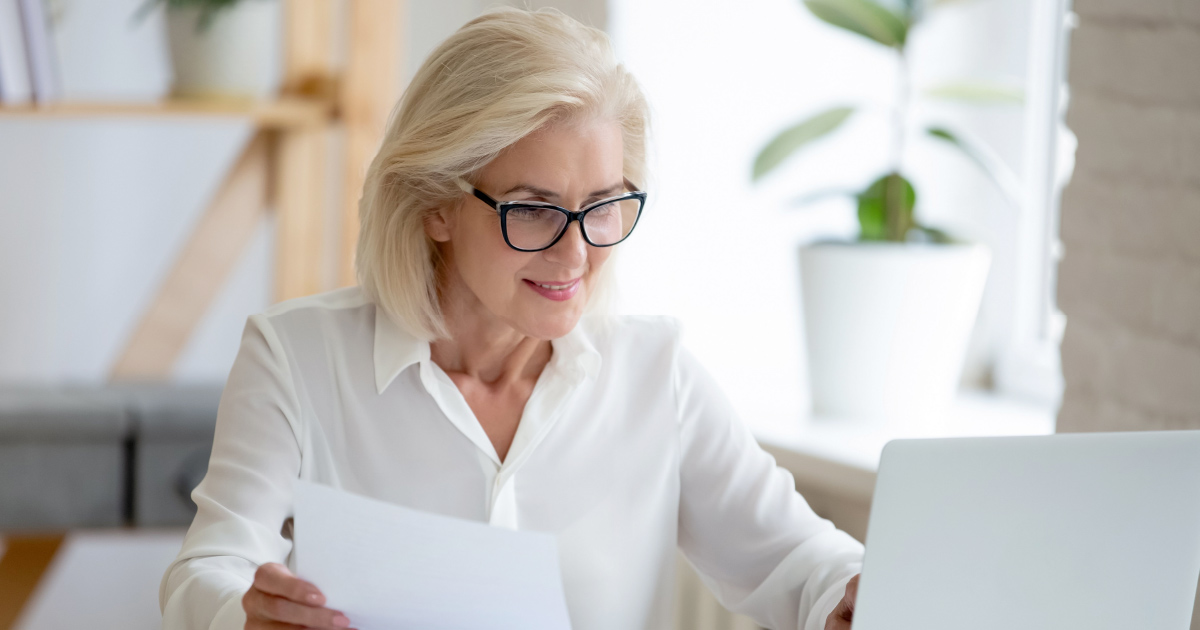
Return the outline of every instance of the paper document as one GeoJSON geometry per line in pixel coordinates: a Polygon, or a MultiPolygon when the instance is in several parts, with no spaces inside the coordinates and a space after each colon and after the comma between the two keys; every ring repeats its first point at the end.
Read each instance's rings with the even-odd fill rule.
{"type": "Polygon", "coordinates": [[[326,596],[328,607],[344,612],[358,630],[481,630],[485,629],[566,630],[570,628],[554,536],[544,533],[511,531],[476,522],[418,511],[304,481],[295,482],[294,538],[296,567],[299,576],[315,584],[326,596]]]}

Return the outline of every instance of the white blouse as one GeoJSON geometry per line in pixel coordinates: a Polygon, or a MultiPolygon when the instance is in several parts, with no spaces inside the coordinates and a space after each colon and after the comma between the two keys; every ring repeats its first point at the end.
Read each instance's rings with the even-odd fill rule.
{"type": "Polygon", "coordinates": [[[652,317],[584,318],[568,335],[552,341],[553,353],[528,400],[507,457],[502,461],[454,382],[430,358],[430,344],[407,335],[355,287],[282,303],[249,319],[219,407],[214,443],[207,475],[191,495],[199,508],[176,561],[167,569],[159,589],[164,629],[242,629],[246,621],[241,601],[258,565],[277,561],[295,569],[287,520],[292,513],[292,479],[300,478],[417,509],[557,536],[565,592],[573,630],[667,629],[672,627],[675,553],[680,548],[724,606],[774,629],[819,630],[842,596],[846,582],[861,569],[862,545],[814,513],[794,488],[793,477],[758,446],[712,378],[679,341],[679,327],[673,319],[652,317]]]}

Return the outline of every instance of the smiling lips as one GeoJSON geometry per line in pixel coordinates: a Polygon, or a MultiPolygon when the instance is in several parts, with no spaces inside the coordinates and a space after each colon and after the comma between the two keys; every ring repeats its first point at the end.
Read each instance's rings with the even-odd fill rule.
{"type": "Polygon", "coordinates": [[[556,301],[564,301],[570,299],[578,290],[581,284],[581,277],[566,283],[540,283],[525,279],[525,284],[546,298],[556,301]]]}

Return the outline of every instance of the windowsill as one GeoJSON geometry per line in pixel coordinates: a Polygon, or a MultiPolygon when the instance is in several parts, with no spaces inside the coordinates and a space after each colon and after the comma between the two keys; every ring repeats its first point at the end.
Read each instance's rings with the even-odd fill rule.
{"type": "Polygon", "coordinates": [[[946,419],[940,426],[921,431],[901,431],[868,421],[812,417],[798,422],[784,418],[756,418],[748,423],[759,443],[774,456],[780,465],[792,472],[800,485],[818,488],[868,503],[872,495],[881,453],[887,441],[898,438],[1044,435],[1054,433],[1055,417],[1052,409],[983,391],[963,391],[958,395],[946,419]]]}

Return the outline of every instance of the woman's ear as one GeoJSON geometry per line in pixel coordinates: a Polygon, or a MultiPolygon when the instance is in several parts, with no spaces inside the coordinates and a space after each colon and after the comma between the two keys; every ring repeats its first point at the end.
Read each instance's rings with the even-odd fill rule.
{"type": "Polygon", "coordinates": [[[425,233],[433,240],[437,242],[447,242],[451,240],[456,214],[456,204],[448,204],[438,208],[425,216],[424,223],[425,233]]]}

